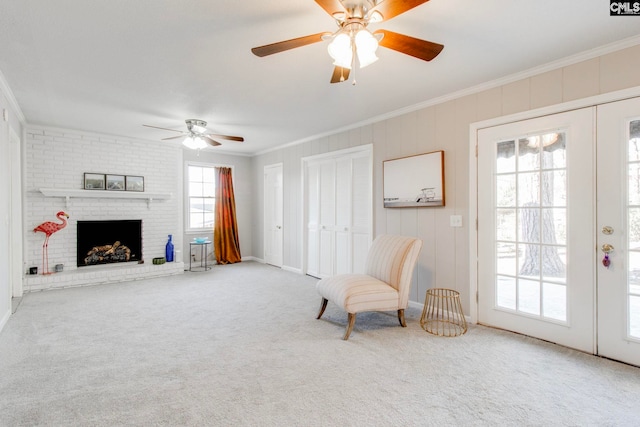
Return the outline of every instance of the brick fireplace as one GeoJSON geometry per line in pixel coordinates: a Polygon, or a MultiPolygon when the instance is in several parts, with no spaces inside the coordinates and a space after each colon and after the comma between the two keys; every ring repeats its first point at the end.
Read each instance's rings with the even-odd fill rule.
{"type": "MultiPolygon", "coordinates": [[[[171,234],[180,240],[182,219],[182,151],[178,145],[159,142],[138,140],[75,131],[30,126],[26,131],[24,214],[25,240],[24,291],[29,291],[116,282],[181,273],[185,270],[182,262],[152,265],[151,258],[163,256],[167,235],[171,234]],[[133,218],[141,223],[139,254],[134,262],[78,266],[80,250],[84,252],[83,262],[89,249],[78,247],[78,224],[94,221],[128,221],[133,218]],[[144,176],[146,192],[135,194],[102,190],[83,190],[83,176],[84,172],[144,176]],[[42,246],[45,235],[31,231],[43,221],[55,221],[55,213],[64,210],[69,216],[68,225],[51,236],[48,247],[50,271],[56,264],[63,264],[63,272],[44,276],[27,274],[30,267],[36,266],[42,273],[42,246]],[[43,188],[57,189],[55,193],[41,192],[43,188]],[[163,198],[152,198],[161,193],[163,198]],[[144,264],[137,263],[144,259],[144,264]]],[[[119,240],[108,237],[102,245],[113,244],[119,240]]]]}

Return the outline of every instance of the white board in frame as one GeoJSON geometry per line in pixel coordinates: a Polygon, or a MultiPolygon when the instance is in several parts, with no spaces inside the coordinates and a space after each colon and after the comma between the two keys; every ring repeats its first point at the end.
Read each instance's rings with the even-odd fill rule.
{"type": "Polygon", "coordinates": [[[445,206],[444,167],[444,152],[443,150],[428,153],[383,161],[383,199],[385,208],[414,207],[432,207],[445,206]]]}

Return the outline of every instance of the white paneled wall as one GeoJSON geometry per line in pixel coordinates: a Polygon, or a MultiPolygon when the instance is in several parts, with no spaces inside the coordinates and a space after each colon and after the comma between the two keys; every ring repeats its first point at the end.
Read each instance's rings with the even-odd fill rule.
{"type": "MultiPolygon", "coordinates": [[[[78,220],[143,219],[143,256],[146,263],[151,265],[152,258],[164,256],[167,237],[171,233],[178,248],[182,241],[182,151],[178,145],[92,134],[76,131],[31,127],[27,127],[26,135],[24,198],[25,258],[25,270],[34,265],[42,272],[42,245],[45,237],[43,233],[33,233],[33,228],[45,221],[56,221],[55,213],[62,210],[70,215],[67,227],[52,235],[49,242],[49,266],[52,271],[54,264],[64,264],[65,275],[76,269],[76,224],[78,220]],[[38,188],[83,189],[83,174],[86,172],[144,176],[145,192],[154,193],[171,193],[170,199],[152,201],[132,199],[71,198],[67,207],[65,198],[45,197],[38,188]]],[[[52,278],[44,285],[41,279],[36,280],[38,289],[63,286],[74,279],[69,275],[67,282],[52,278]]],[[[181,266],[166,271],[172,274],[183,271],[181,266]]],[[[31,290],[28,275],[24,290],[31,290]]],[[[134,277],[126,276],[123,280],[135,279],[136,269],[132,269],[134,277]]],[[[101,267],[81,267],[84,273],[89,269],[101,267]]],[[[140,274],[145,274],[143,269],[139,269],[140,274]]],[[[106,270],[105,275],[114,274],[106,270]]]]}

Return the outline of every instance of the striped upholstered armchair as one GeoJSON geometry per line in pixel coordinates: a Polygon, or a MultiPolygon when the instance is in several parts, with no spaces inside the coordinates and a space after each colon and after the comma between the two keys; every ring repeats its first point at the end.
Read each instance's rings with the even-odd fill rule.
{"type": "Polygon", "coordinates": [[[406,327],[404,316],[404,311],[408,305],[408,295],[417,258],[423,244],[421,240],[411,237],[388,235],[381,235],[375,239],[368,253],[365,268],[365,274],[344,274],[320,280],[315,287],[322,298],[321,307],[316,319],[320,319],[326,308],[328,301],[336,304],[348,313],[348,324],[343,339],[347,340],[354,326],[357,313],[368,311],[388,311],[397,310],[400,325],[406,327]]]}

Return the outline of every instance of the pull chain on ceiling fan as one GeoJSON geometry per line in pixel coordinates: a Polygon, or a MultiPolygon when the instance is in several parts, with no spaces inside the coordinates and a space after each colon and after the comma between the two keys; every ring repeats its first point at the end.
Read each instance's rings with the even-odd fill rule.
{"type": "Polygon", "coordinates": [[[378,60],[376,52],[379,45],[414,57],[426,61],[434,59],[443,49],[443,45],[385,30],[377,30],[372,33],[367,28],[369,24],[386,21],[430,0],[315,0],[322,8],[334,18],[339,28],[335,33],[324,32],[288,40],[253,48],[252,52],[257,56],[262,57],[329,39],[328,52],[333,59],[334,71],[330,83],[337,83],[346,81],[357,60],[361,68],[365,67],[378,60]]]}

